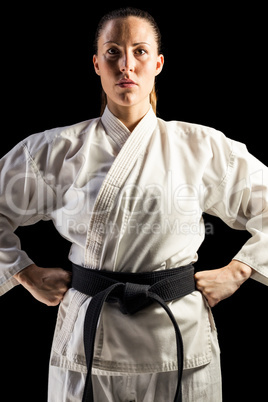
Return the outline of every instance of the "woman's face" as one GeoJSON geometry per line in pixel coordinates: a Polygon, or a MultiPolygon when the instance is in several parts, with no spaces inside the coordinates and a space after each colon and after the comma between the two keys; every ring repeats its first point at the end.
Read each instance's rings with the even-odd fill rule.
{"type": "Polygon", "coordinates": [[[107,102],[111,112],[115,106],[128,106],[140,105],[148,110],[149,102],[149,95],[152,90],[156,76],[161,72],[164,60],[162,55],[158,55],[157,46],[154,30],[146,20],[135,17],[128,17],[112,20],[107,22],[102,31],[98,43],[98,54],[93,56],[93,61],[96,73],[100,76],[103,89],[107,96],[107,102]]]}

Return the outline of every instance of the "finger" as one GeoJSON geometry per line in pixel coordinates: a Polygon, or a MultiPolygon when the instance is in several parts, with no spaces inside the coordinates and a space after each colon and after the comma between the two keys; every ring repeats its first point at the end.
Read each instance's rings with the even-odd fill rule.
{"type": "Polygon", "coordinates": [[[196,278],[195,284],[196,282],[196,288],[201,291],[203,290],[205,286],[204,285],[204,281],[201,279],[196,278]]]}
{"type": "Polygon", "coordinates": [[[72,273],[70,271],[62,270],[62,275],[61,280],[68,284],[71,282],[72,278],[72,273]]]}

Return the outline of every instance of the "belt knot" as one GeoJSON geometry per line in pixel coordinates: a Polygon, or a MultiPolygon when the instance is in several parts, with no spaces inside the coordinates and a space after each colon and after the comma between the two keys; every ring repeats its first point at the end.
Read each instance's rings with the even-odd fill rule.
{"type": "Polygon", "coordinates": [[[150,285],[139,284],[131,283],[127,282],[124,286],[123,290],[123,294],[121,298],[119,298],[120,309],[123,314],[127,314],[131,315],[148,306],[153,301],[149,297],[149,293],[150,285]]]}

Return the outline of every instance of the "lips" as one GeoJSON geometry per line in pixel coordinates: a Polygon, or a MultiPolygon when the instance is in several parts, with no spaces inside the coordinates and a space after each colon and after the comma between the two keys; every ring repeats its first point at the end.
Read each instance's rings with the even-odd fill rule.
{"type": "Polygon", "coordinates": [[[118,81],[116,85],[120,86],[122,88],[128,88],[133,87],[137,85],[133,80],[129,79],[122,79],[118,81]]]}

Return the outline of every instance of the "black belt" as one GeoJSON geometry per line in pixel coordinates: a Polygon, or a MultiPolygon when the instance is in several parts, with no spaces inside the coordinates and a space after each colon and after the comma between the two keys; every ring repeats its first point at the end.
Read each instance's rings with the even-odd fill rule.
{"type": "Polygon", "coordinates": [[[162,306],[169,316],[175,329],[177,348],[178,374],[178,382],[174,402],[182,402],[181,386],[181,382],[183,367],[183,344],[181,334],[175,318],[172,312],[166,303],[175,299],[183,297],[195,290],[194,269],[192,265],[166,270],[141,273],[124,273],[89,269],[73,264],[72,287],[80,292],[93,297],[86,311],[84,326],[84,343],[87,367],[87,374],[85,387],[82,402],[93,402],[93,390],[91,374],[94,350],[94,344],[98,320],[103,306],[104,302],[112,302],[119,301],[122,314],[133,314],[146,307],[153,302],[157,302],[162,306]]]}

